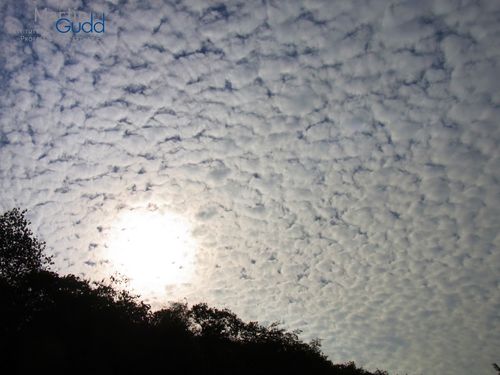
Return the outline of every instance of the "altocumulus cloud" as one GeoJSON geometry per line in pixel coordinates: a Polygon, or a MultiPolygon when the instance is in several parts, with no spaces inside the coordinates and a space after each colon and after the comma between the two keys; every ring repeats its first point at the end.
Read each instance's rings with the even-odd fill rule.
{"type": "Polygon", "coordinates": [[[29,208],[34,228],[49,244],[59,270],[99,278],[109,264],[105,254],[105,238],[118,212],[150,204],[183,214],[193,222],[200,247],[197,276],[204,283],[167,287],[165,296],[149,296],[154,304],[179,297],[229,307],[246,319],[282,320],[287,328],[303,330],[303,338],[321,337],[326,354],[334,361],[355,360],[358,364],[413,374],[488,374],[500,346],[499,222],[500,212],[500,112],[499,101],[500,1],[480,1],[136,1],[39,1],[36,6],[52,12],[67,8],[106,13],[107,31],[98,40],[55,35],[46,16],[38,21],[40,36],[31,42],[21,41],[19,32],[32,26],[34,2],[11,0],[1,4],[0,210],[19,206],[29,208]]]}

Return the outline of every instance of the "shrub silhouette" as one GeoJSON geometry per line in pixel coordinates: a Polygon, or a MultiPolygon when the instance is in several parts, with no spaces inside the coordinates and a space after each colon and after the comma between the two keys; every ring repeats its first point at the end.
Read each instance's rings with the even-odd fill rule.
{"type": "Polygon", "coordinates": [[[183,303],[175,303],[159,311],[151,311],[150,307],[128,292],[119,288],[115,278],[108,282],[91,282],[73,275],[61,276],[49,270],[52,260],[43,253],[45,245],[34,237],[25,218],[25,212],[15,209],[3,214],[0,219],[0,369],[2,374],[32,374],[48,372],[58,374],[288,374],[293,373],[355,375],[388,374],[382,371],[372,373],[357,367],[354,363],[333,364],[322,354],[318,339],[306,344],[298,338],[298,331],[288,332],[274,324],[266,328],[256,322],[244,322],[229,310],[212,308],[202,303],[191,307],[183,303]]]}

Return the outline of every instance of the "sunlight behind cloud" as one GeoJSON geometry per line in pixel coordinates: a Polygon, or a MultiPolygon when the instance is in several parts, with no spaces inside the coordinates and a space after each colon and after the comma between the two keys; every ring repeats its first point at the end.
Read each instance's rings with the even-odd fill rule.
{"type": "Polygon", "coordinates": [[[129,278],[131,287],[140,294],[152,293],[161,294],[167,285],[177,285],[189,282],[194,270],[194,262],[196,246],[191,234],[189,223],[183,218],[175,214],[146,211],[130,211],[120,217],[114,225],[108,246],[108,256],[113,270],[129,278]]]}

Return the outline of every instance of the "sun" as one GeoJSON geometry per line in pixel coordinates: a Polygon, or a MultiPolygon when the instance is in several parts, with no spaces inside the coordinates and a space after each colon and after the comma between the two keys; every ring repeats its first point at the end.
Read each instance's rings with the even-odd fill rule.
{"type": "Polygon", "coordinates": [[[114,271],[124,275],[129,279],[131,288],[140,293],[161,293],[167,285],[188,283],[193,273],[196,246],[192,236],[189,224],[183,217],[172,213],[162,213],[155,211],[129,211],[118,219],[114,226],[108,247],[108,258],[114,271]]]}

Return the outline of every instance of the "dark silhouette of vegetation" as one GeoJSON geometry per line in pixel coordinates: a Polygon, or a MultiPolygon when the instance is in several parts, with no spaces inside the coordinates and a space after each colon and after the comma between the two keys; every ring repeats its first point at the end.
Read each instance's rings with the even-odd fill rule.
{"type": "Polygon", "coordinates": [[[43,253],[45,245],[37,240],[29,228],[24,211],[15,209],[0,216],[0,370],[1,374],[34,374],[47,372],[54,374],[208,374],[332,374],[351,375],[388,374],[382,370],[372,373],[357,367],[353,363],[333,364],[321,353],[319,340],[308,343],[301,342],[297,332],[287,332],[275,324],[265,327],[255,322],[244,322],[228,309],[219,310],[200,303],[191,307],[183,303],[176,303],[163,310],[155,311],[125,290],[118,289],[116,279],[109,282],[91,282],[72,275],[62,276],[50,271],[51,259],[43,253]]]}
{"type": "Polygon", "coordinates": [[[0,218],[1,233],[0,250],[0,277],[5,280],[11,283],[22,278],[26,274],[44,269],[51,264],[51,259],[44,255],[45,244],[37,240],[29,228],[28,223],[24,216],[25,212],[18,209],[14,209],[3,214],[0,218]]]}

